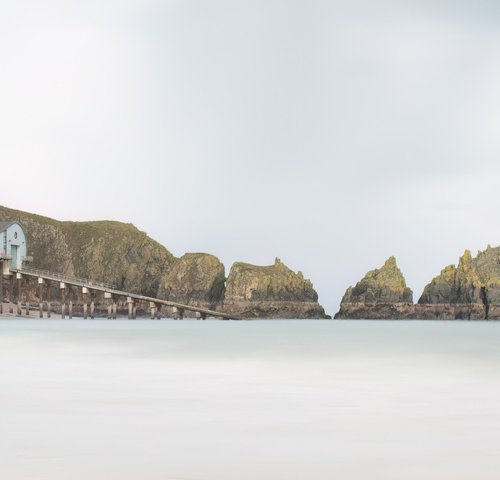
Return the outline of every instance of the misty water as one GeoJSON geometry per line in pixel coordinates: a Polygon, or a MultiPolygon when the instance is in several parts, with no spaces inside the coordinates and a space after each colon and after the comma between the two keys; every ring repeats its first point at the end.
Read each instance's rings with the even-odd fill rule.
{"type": "Polygon", "coordinates": [[[341,479],[454,479],[498,479],[500,474],[500,322],[271,321],[67,320],[0,319],[0,478],[12,480],[132,480],[341,479]]]}

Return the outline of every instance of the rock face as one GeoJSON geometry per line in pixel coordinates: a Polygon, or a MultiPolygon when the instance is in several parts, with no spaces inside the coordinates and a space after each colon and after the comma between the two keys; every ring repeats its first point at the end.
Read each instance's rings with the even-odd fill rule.
{"type": "Polygon", "coordinates": [[[188,304],[211,309],[215,309],[220,306],[225,285],[225,270],[224,266],[217,257],[204,253],[187,253],[180,258],[175,260],[167,272],[163,275],[158,292],[158,298],[174,301],[180,303],[188,304]]]}
{"type": "Polygon", "coordinates": [[[353,287],[348,288],[341,302],[340,310],[334,318],[371,319],[385,319],[410,318],[414,315],[413,308],[413,294],[411,289],[406,286],[406,281],[400,270],[394,257],[390,257],[381,268],[370,271],[353,287]]]}
{"type": "MultiPolygon", "coordinates": [[[[296,274],[279,261],[269,267],[258,267],[241,263],[234,264],[226,283],[224,265],[213,255],[202,253],[188,253],[180,258],[174,257],[167,249],[130,224],[111,221],[81,222],[62,222],[45,217],[0,206],[0,221],[20,221],[25,228],[28,242],[28,254],[34,257],[33,267],[67,275],[105,282],[120,290],[216,310],[230,309],[230,313],[248,317],[324,318],[324,309],[317,302],[317,295],[309,280],[305,280],[300,272],[296,274]]],[[[22,301],[38,304],[37,279],[25,279],[22,301]]],[[[66,298],[74,303],[75,312],[82,309],[81,288],[67,287],[66,298]]],[[[59,287],[55,284],[50,286],[48,292],[54,309],[58,311],[59,287]]],[[[10,297],[8,278],[3,279],[4,292],[10,297]]],[[[127,307],[124,299],[118,299],[118,307],[125,311],[127,307]]],[[[108,304],[101,298],[94,298],[104,309],[108,304]]],[[[145,302],[137,307],[145,313],[149,303],[145,302]]]]}
{"type": "Polygon", "coordinates": [[[0,221],[15,220],[20,221],[25,227],[28,243],[28,253],[34,257],[33,267],[54,272],[101,281],[114,285],[116,288],[152,296],[156,296],[161,278],[174,262],[175,258],[167,249],[130,224],[111,221],[87,222],[61,222],[49,218],[11,209],[0,207],[0,221]]]}
{"type": "Polygon", "coordinates": [[[500,319],[500,247],[493,248],[489,246],[486,250],[478,253],[477,257],[473,258],[470,251],[466,250],[460,259],[457,268],[453,265],[447,267],[425,287],[424,291],[418,302],[421,306],[438,305],[444,310],[449,310],[453,318],[476,319],[500,319]]]}
{"type": "Polygon", "coordinates": [[[326,318],[324,310],[318,303],[318,296],[309,280],[304,279],[302,272],[295,273],[291,270],[277,258],[273,266],[259,266],[238,262],[232,265],[227,281],[223,302],[223,311],[245,318],[326,318]]]}
{"type": "Polygon", "coordinates": [[[419,304],[482,304],[484,294],[483,285],[479,275],[476,263],[472,258],[470,251],[466,250],[463,255],[459,260],[458,267],[451,265],[443,269],[440,274],[436,277],[426,286],[422,295],[419,300],[419,304]]]}
{"type": "Polygon", "coordinates": [[[334,318],[411,319],[444,319],[448,320],[461,319],[473,320],[492,319],[500,319],[500,247],[489,247],[474,258],[467,249],[456,266],[452,265],[448,266],[426,286],[417,304],[412,304],[412,296],[392,256],[382,268],[368,273],[354,288],[350,287],[342,300],[340,310],[334,318]]]}

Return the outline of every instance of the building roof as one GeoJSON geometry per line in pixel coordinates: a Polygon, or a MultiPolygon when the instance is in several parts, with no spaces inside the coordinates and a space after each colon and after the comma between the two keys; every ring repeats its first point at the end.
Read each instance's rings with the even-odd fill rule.
{"type": "Polygon", "coordinates": [[[19,223],[15,221],[3,221],[5,222],[0,222],[0,232],[1,232],[5,231],[8,227],[14,224],[15,224],[19,223]]]}

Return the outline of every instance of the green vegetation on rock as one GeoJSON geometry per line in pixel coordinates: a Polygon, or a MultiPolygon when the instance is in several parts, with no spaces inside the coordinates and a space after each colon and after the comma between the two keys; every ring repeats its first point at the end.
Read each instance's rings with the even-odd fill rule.
{"type": "Polygon", "coordinates": [[[380,304],[397,303],[413,303],[413,294],[411,289],[407,287],[405,279],[397,265],[395,257],[390,257],[381,268],[370,271],[353,287],[349,287],[342,300],[342,304],[349,303],[380,304]]]}
{"type": "Polygon", "coordinates": [[[192,304],[214,308],[217,303],[221,302],[225,284],[225,271],[224,266],[217,257],[204,253],[187,253],[180,258],[175,260],[167,272],[163,275],[158,292],[159,298],[165,299],[181,303],[192,304]]]}
{"type": "MultiPolygon", "coordinates": [[[[273,266],[261,267],[243,263],[235,263],[226,282],[224,266],[217,257],[203,253],[188,253],[177,259],[165,248],[132,225],[114,221],[65,222],[0,206],[0,221],[19,221],[25,227],[28,243],[28,254],[34,257],[33,267],[58,273],[105,282],[125,291],[213,309],[228,309],[231,313],[254,317],[324,318],[324,310],[317,302],[317,295],[310,281],[305,279],[301,272],[295,273],[277,259],[273,266]]],[[[75,302],[79,302],[79,293],[75,291],[72,295],[75,302]]],[[[36,288],[31,288],[30,296],[36,298],[36,288]]]]}
{"type": "Polygon", "coordinates": [[[258,266],[240,262],[234,263],[228,276],[225,297],[227,301],[302,301],[315,302],[319,299],[311,282],[303,277],[301,273],[295,273],[278,259],[276,259],[274,265],[266,266],[258,266]]]}
{"type": "Polygon", "coordinates": [[[260,266],[239,262],[234,263],[227,279],[224,300],[224,310],[245,317],[320,318],[325,318],[324,309],[317,303],[318,297],[311,282],[303,277],[302,272],[295,273],[277,258],[272,266],[260,266]]]}
{"type": "Polygon", "coordinates": [[[500,305],[500,247],[493,248],[488,245],[488,248],[473,258],[470,251],[466,250],[460,259],[457,267],[452,265],[447,267],[425,287],[424,291],[419,300],[419,304],[473,304],[500,305]]]}
{"type": "Polygon", "coordinates": [[[130,224],[112,221],[82,222],[58,221],[45,217],[0,206],[0,221],[20,221],[26,229],[28,245],[28,253],[34,257],[33,267],[109,283],[120,289],[152,296],[156,296],[161,278],[175,260],[174,256],[164,247],[130,224]]]}

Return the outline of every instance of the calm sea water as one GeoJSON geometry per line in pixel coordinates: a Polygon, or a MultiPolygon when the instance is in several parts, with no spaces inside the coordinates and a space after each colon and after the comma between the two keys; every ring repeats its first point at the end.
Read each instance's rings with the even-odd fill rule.
{"type": "Polygon", "coordinates": [[[167,480],[326,479],[435,480],[500,479],[500,323],[474,322],[293,321],[247,321],[54,320],[0,319],[0,478],[11,480],[167,480]]]}

